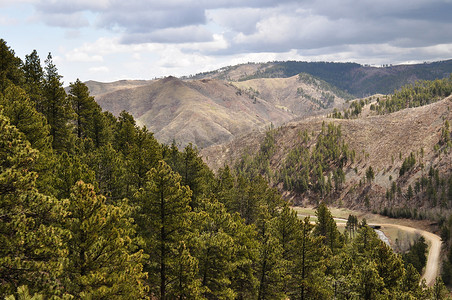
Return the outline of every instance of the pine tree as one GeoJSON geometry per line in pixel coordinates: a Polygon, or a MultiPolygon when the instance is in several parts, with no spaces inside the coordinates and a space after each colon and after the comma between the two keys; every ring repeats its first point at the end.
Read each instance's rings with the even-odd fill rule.
{"type": "Polygon", "coordinates": [[[83,158],[77,155],[69,154],[64,152],[57,156],[53,170],[52,186],[55,190],[55,195],[58,199],[69,198],[71,191],[73,187],[77,182],[81,180],[87,183],[96,184],[94,171],[90,169],[88,165],[83,162],[84,160],[83,158]]]}
{"type": "Polygon", "coordinates": [[[199,275],[202,285],[206,289],[204,292],[205,297],[209,299],[235,299],[235,294],[231,287],[231,277],[233,270],[234,254],[235,248],[234,239],[231,233],[235,225],[231,215],[227,213],[223,204],[215,200],[205,200],[199,204],[199,211],[195,217],[196,221],[193,227],[196,230],[192,241],[194,254],[199,259],[199,275]]]}
{"type": "Polygon", "coordinates": [[[131,208],[125,203],[119,206],[105,204],[105,197],[96,195],[93,186],[79,181],[73,188],[69,200],[69,214],[62,224],[72,233],[67,241],[68,253],[68,261],[62,279],[65,286],[65,292],[77,298],[112,299],[136,299],[144,296],[145,289],[144,282],[145,275],[142,271],[143,252],[137,250],[134,244],[135,229],[131,219],[131,208]]]}
{"type": "Polygon", "coordinates": [[[231,172],[231,171],[228,165],[225,165],[224,168],[220,168],[217,173],[215,189],[214,192],[217,199],[222,203],[223,203],[229,212],[233,212],[236,211],[233,206],[234,201],[235,197],[234,198],[235,186],[235,179],[231,172]]]}
{"type": "Polygon", "coordinates": [[[116,126],[114,141],[114,146],[116,150],[126,156],[130,153],[132,147],[136,140],[137,130],[136,122],[131,114],[125,111],[122,111],[119,116],[116,126]]]}
{"type": "Polygon", "coordinates": [[[4,108],[3,114],[10,119],[11,124],[15,126],[24,134],[26,139],[30,142],[32,147],[38,150],[43,151],[49,150],[51,146],[50,129],[45,118],[42,114],[37,112],[24,90],[16,86],[9,86],[5,91],[3,99],[0,98],[0,103],[4,108]]]}
{"type": "Polygon", "coordinates": [[[107,144],[98,148],[95,152],[90,165],[92,170],[94,170],[100,193],[111,200],[119,200],[126,197],[126,193],[124,181],[125,164],[119,153],[115,151],[111,144],[107,144]]]}
{"type": "Polygon", "coordinates": [[[256,297],[257,286],[258,282],[254,270],[253,266],[258,257],[258,244],[255,227],[254,225],[246,225],[243,219],[238,213],[231,214],[233,225],[229,227],[229,233],[233,239],[234,243],[234,250],[231,262],[232,269],[230,275],[231,287],[236,294],[236,299],[244,300],[247,299],[252,299],[256,297]]]}
{"type": "Polygon", "coordinates": [[[402,279],[400,282],[398,289],[399,290],[406,295],[407,299],[409,294],[410,295],[412,296],[416,299],[420,299],[425,298],[424,291],[422,287],[419,283],[421,277],[415,268],[411,265],[407,265],[402,279]]]}
{"type": "Polygon", "coordinates": [[[28,287],[29,286],[24,285],[23,286],[19,286],[17,289],[17,293],[14,293],[17,295],[8,295],[10,296],[5,297],[5,300],[44,300],[44,298],[42,294],[36,294],[30,295],[30,293],[28,287]],[[18,297],[16,298],[15,296],[16,296],[18,297]]]}
{"type": "Polygon", "coordinates": [[[99,105],[95,102],[94,97],[90,96],[89,93],[88,87],[78,79],[75,82],[70,84],[69,98],[72,108],[76,115],[75,120],[75,132],[78,138],[88,138],[95,139],[94,125],[95,117],[99,118],[99,115],[101,115],[101,109],[99,105]]]}
{"type": "Polygon", "coordinates": [[[293,263],[290,268],[292,275],[290,282],[289,296],[294,299],[323,299],[328,298],[328,290],[325,284],[324,272],[325,266],[324,260],[325,252],[325,247],[322,243],[322,238],[314,236],[312,233],[314,226],[310,222],[310,218],[306,217],[299,225],[298,238],[296,241],[296,252],[293,263]]]}
{"type": "Polygon", "coordinates": [[[175,262],[176,269],[175,276],[175,280],[174,289],[172,292],[170,297],[174,299],[205,299],[202,295],[204,289],[202,288],[200,279],[198,277],[198,260],[190,254],[190,252],[183,241],[181,241],[176,251],[175,262]]]}
{"type": "MultiPolygon", "coordinates": [[[[275,236],[278,240],[280,245],[281,245],[282,251],[281,263],[284,269],[289,270],[293,264],[295,259],[298,254],[296,250],[298,246],[297,241],[299,238],[300,223],[297,216],[296,212],[287,205],[285,205],[282,210],[280,214],[276,217],[274,226],[275,230],[275,236]]],[[[284,293],[288,293],[289,289],[288,285],[292,278],[292,272],[288,271],[282,274],[283,288],[284,293]]]]}
{"type": "Polygon", "coordinates": [[[282,253],[282,248],[275,236],[273,224],[274,220],[266,209],[261,210],[261,211],[257,226],[258,232],[258,238],[260,243],[259,248],[259,255],[256,264],[256,274],[258,281],[258,293],[257,298],[258,300],[271,299],[284,299],[282,276],[286,271],[281,263],[282,253]]]}
{"type": "Polygon", "coordinates": [[[4,93],[4,92],[8,86],[13,85],[21,86],[23,82],[23,74],[21,70],[22,62],[19,58],[15,56],[15,52],[8,46],[5,40],[0,39],[0,93],[4,93]]]}
{"type": "Polygon", "coordinates": [[[374,180],[375,176],[373,169],[371,166],[369,166],[366,171],[366,178],[368,182],[369,183],[370,183],[374,180]]]}
{"type": "Polygon", "coordinates": [[[159,161],[157,168],[151,169],[147,175],[147,181],[145,185],[135,196],[135,201],[137,208],[135,215],[135,219],[139,227],[138,232],[144,242],[144,247],[145,253],[149,255],[149,259],[145,264],[145,270],[149,275],[149,284],[151,288],[151,294],[160,299],[170,299],[175,291],[175,280],[177,272],[177,266],[175,252],[180,242],[186,240],[189,223],[190,208],[189,204],[191,193],[187,187],[180,185],[181,177],[172,171],[170,167],[163,161],[159,161]]]}
{"type": "Polygon", "coordinates": [[[57,69],[53,62],[50,52],[45,62],[44,93],[45,99],[42,106],[42,112],[47,119],[47,121],[50,126],[50,133],[52,137],[52,146],[56,151],[61,152],[65,150],[69,151],[70,147],[71,137],[70,122],[73,118],[73,113],[61,80],[62,76],[58,74],[57,69]]]}
{"type": "Polygon", "coordinates": [[[27,285],[33,292],[41,291],[47,295],[58,292],[60,286],[56,278],[61,274],[65,257],[65,252],[61,246],[66,232],[57,225],[60,220],[66,216],[65,203],[41,194],[35,188],[37,174],[33,170],[37,155],[37,151],[32,149],[28,142],[22,140],[22,136],[16,128],[10,125],[7,119],[0,114],[0,252],[0,298],[14,292],[19,285],[27,285]]]}
{"type": "Polygon", "coordinates": [[[24,84],[24,88],[37,111],[43,112],[43,104],[44,72],[41,65],[41,62],[36,50],[33,50],[30,54],[25,56],[25,62],[23,66],[23,71],[25,80],[24,84]]]}
{"type": "Polygon", "coordinates": [[[213,180],[213,175],[210,170],[208,170],[201,157],[199,156],[197,148],[190,143],[190,144],[185,147],[182,156],[182,160],[181,169],[177,170],[182,177],[182,184],[187,185],[191,189],[192,193],[192,199],[189,205],[194,209],[197,205],[200,198],[207,193],[207,190],[210,185],[209,183],[213,180]]]}
{"type": "Polygon", "coordinates": [[[352,282],[353,289],[358,295],[359,299],[363,299],[367,300],[376,299],[380,294],[381,296],[384,285],[383,279],[379,275],[377,269],[377,264],[370,260],[364,260],[363,262],[356,265],[355,266],[351,273],[352,277],[351,284],[352,282]]]}
{"type": "Polygon", "coordinates": [[[324,243],[331,251],[334,255],[337,248],[342,246],[341,235],[337,228],[337,226],[332,216],[325,203],[321,202],[316,211],[317,220],[316,225],[314,229],[314,233],[315,235],[324,237],[324,243]]]}
{"type": "Polygon", "coordinates": [[[133,190],[137,190],[145,185],[146,179],[146,174],[151,168],[155,168],[160,160],[162,159],[162,153],[161,148],[158,142],[150,132],[144,127],[136,130],[135,142],[130,144],[128,155],[126,158],[126,182],[130,185],[131,193],[133,193],[133,190]]]}

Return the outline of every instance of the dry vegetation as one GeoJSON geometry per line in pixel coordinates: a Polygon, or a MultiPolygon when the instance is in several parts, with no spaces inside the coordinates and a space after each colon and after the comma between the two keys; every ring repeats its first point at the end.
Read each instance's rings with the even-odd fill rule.
{"type": "MultiPolygon", "coordinates": [[[[175,140],[178,145],[183,147],[190,142],[201,148],[230,141],[235,138],[256,130],[263,131],[270,126],[279,126],[291,120],[330,111],[334,107],[340,107],[345,101],[331,92],[324,91],[321,87],[311,83],[302,82],[297,76],[289,78],[269,79],[262,79],[231,83],[214,79],[208,79],[184,81],[173,77],[169,77],[144,84],[142,81],[137,82],[119,82],[101,85],[92,85],[96,99],[103,109],[111,112],[116,115],[125,110],[131,113],[140,125],[144,125],[153,132],[159,141],[168,144],[175,140]],[[111,93],[105,93],[110,87],[111,93]]],[[[254,68],[258,66],[252,64],[238,67],[240,75],[244,72],[243,68],[254,68]]]]}
{"type": "MultiPolygon", "coordinates": [[[[427,173],[430,166],[439,169],[440,173],[446,174],[450,173],[452,159],[450,153],[439,153],[434,149],[439,140],[444,121],[452,119],[452,96],[436,103],[417,108],[407,109],[391,114],[380,116],[372,116],[349,120],[320,117],[313,117],[302,121],[290,123],[278,129],[275,136],[276,150],[269,163],[273,169],[277,168],[281,165],[289,151],[299,143],[299,133],[306,130],[310,133],[319,131],[323,122],[333,122],[337,125],[341,125],[343,139],[356,153],[355,161],[344,169],[346,173],[346,183],[340,194],[332,200],[336,206],[344,205],[352,208],[379,211],[385,207],[401,205],[409,205],[415,207],[422,207],[428,204],[414,200],[408,204],[404,202],[404,197],[400,197],[395,204],[385,198],[386,191],[394,180],[398,180],[400,168],[404,160],[411,152],[415,155],[417,162],[414,168],[407,174],[397,181],[404,194],[408,186],[413,185],[414,181],[427,173]],[[375,179],[369,184],[365,183],[365,171],[371,165],[375,173],[375,179]],[[364,200],[366,195],[370,198],[366,208],[364,200]],[[424,169],[419,165],[424,164],[424,169]]],[[[263,134],[250,134],[228,144],[205,149],[201,153],[208,165],[214,169],[221,167],[225,164],[234,165],[242,156],[244,152],[254,153],[258,151],[260,142],[263,138],[263,134]]],[[[286,198],[291,199],[297,203],[303,203],[308,199],[299,199],[296,195],[283,191],[286,198]]]]}

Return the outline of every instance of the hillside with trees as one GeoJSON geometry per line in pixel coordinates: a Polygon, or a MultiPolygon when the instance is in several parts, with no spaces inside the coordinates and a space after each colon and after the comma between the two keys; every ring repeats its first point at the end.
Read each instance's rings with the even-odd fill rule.
{"type": "Polygon", "coordinates": [[[356,97],[366,97],[375,94],[390,94],[399,89],[403,86],[421,80],[432,80],[446,78],[452,73],[452,60],[442,61],[419,64],[403,65],[388,65],[377,67],[352,63],[316,62],[290,61],[279,61],[264,63],[251,63],[227,67],[210,72],[201,73],[187,78],[193,79],[214,78],[231,81],[242,81],[259,78],[288,78],[303,73],[307,73],[332,85],[356,97]]]}
{"type": "MultiPolygon", "coordinates": [[[[408,86],[378,102],[356,101],[355,109],[369,109],[369,104],[377,107],[371,115],[350,114],[346,120],[342,114],[313,118],[272,129],[257,137],[247,136],[230,144],[214,147],[201,151],[206,161],[213,168],[225,163],[233,166],[237,172],[247,178],[263,175],[269,184],[279,189],[284,198],[303,205],[315,205],[323,201],[340,207],[344,206],[385,215],[396,218],[427,219],[436,222],[441,230],[446,252],[450,252],[451,229],[450,216],[452,211],[451,134],[450,129],[452,101],[450,87],[450,78],[428,82],[424,81],[408,86]],[[385,111],[386,106],[394,112],[385,111]]],[[[445,282],[451,285],[450,269],[451,258],[448,254],[443,265],[442,275],[445,282]]]]}
{"type": "MultiPolygon", "coordinates": [[[[319,199],[328,199],[332,203],[358,207],[395,216],[401,214],[417,218],[433,218],[437,214],[445,216],[452,207],[452,201],[449,197],[450,161],[451,136],[450,132],[451,110],[452,103],[451,98],[446,98],[420,107],[404,109],[390,114],[374,115],[362,117],[358,114],[354,119],[317,117],[290,123],[285,126],[268,130],[265,134],[244,137],[226,145],[217,146],[201,151],[206,161],[214,170],[226,163],[234,167],[239,173],[251,178],[257,175],[263,175],[270,184],[278,188],[297,203],[317,203],[319,199]],[[429,215],[428,210],[416,211],[416,207],[432,209],[434,215],[429,215]]],[[[449,83],[449,79],[443,81],[445,88],[449,83]]]]}
{"type": "MultiPolygon", "coordinates": [[[[300,219],[275,188],[270,187],[264,177],[257,175],[252,179],[225,166],[215,173],[204,163],[196,147],[189,145],[179,151],[175,144],[160,144],[146,127],[139,127],[130,113],[123,111],[117,117],[102,110],[89,93],[87,85],[78,80],[71,83],[68,95],[63,87],[62,78],[49,53],[43,66],[35,50],[22,62],[4,40],[0,41],[0,188],[0,297],[8,299],[325,299],[376,299],[444,299],[446,291],[440,280],[430,289],[420,284],[420,275],[412,264],[404,264],[402,258],[379,240],[375,232],[362,220],[353,235],[339,231],[326,205],[322,201],[317,208],[315,225],[308,218],[300,219]]],[[[327,125],[316,139],[325,144],[312,152],[324,156],[327,145],[341,138],[338,127],[327,125]]],[[[337,163],[334,155],[320,161],[331,166],[337,163]]]]}

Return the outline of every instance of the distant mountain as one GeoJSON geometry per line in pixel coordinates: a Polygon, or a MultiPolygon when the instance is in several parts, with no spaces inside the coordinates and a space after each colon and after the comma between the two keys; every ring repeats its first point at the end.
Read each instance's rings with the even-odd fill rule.
{"type": "Polygon", "coordinates": [[[92,81],[86,83],[91,93],[102,108],[117,115],[123,110],[129,111],[141,125],[146,125],[162,143],[170,143],[174,140],[183,147],[190,142],[201,148],[230,141],[234,138],[253,131],[268,128],[271,124],[278,126],[289,121],[329,113],[334,108],[343,109],[346,101],[357,97],[378,94],[389,94],[404,85],[420,79],[426,80],[447,77],[452,73],[452,59],[448,61],[411,65],[388,66],[379,68],[350,63],[300,62],[295,61],[273,62],[258,64],[253,63],[238,65],[179,79],[172,77],[156,80],[123,80],[110,83],[103,83],[92,81]]]}
{"type": "Polygon", "coordinates": [[[229,141],[236,137],[255,130],[262,130],[273,125],[278,126],[296,118],[300,118],[328,112],[334,107],[341,107],[346,100],[339,95],[345,94],[325,83],[308,75],[302,75],[288,78],[274,79],[258,79],[247,81],[229,83],[224,81],[206,79],[185,81],[172,77],[149,82],[126,82],[101,85],[97,83],[87,82],[90,88],[95,87],[95,98],[102,108],[117,115],[124,110],[130,112],[141,125],[145,125],[162,143],[170,143],[174,140],[182,146],[186,145],[191,142],[201,148],[229,141]],[[113,88],[111,92],[107,92],[109,88],[113,88]]]}
{"type": "Polygon", "coordinates": [[[287,78],[302,73],[306,73],[321,79],[342,90],[357,97],[364,97],[375,94],[389,94],[393,92],[406,84],[413,83],[418,80],[432,80],[447,77],[452,73],[452,60],[443,61],[419,64],[401,65],[378,67],[364,66],[359,64],[353,63],[313,62],[290,61],[261,63],[252,63],[226,67],[215,71],[202,73],[189,77],[193,79],[214,78],[231,81],[242,81],[259,78],[287,78]]]}

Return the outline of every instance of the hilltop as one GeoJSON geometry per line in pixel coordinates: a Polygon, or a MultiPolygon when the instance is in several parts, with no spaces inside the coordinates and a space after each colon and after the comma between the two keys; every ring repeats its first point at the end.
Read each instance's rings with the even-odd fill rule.
{"type": "Polygon", "coordinates": [[[147,82],[120,82],[102,86],[90,84],[97,89],[96,100],[103,109],[111,112],[117,116],[123,110],[130,112],[140,125],[144,125],[153,132],[159,141],[169,144],[174,140],[182,146],[192,143],[201,148],[230,141],[234,138],[255,130],[264,130],[272,126],[278,126],[291,120],[328,112],[334,107],[341,107],[345,103],[344,94],[325,83],[308,75],[276,79],[258,79],[231,83],[215,79],[208,79],[184,81],[174,77],[168,77],[163,79],[147,82]],[[110,88],[114,89],[110,92],[105,92],[110,88]]]}
{"type": "Polygon", "coordinates": [[[141,86],[150,84],[153,80],[121,80],[113,82],[109,82],[107,83],[90,80],[85,83],[88,88],[90,92],[90,95],[96,97],[105,94],[113,92],[119,90],[139,87],[141,86]]]}

